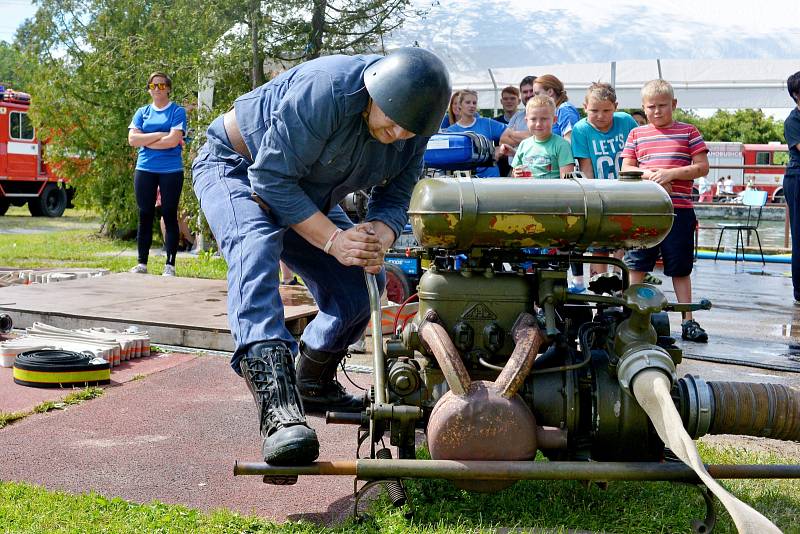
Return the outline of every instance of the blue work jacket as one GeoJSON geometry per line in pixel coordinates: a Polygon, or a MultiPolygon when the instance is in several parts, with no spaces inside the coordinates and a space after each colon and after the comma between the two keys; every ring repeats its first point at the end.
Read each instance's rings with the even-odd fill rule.
{"type": "Polygon", "coordinates": [[[253,190],[269,207],[278,224],[289,226],[303,221],[318,211],[326,213],[349,193],[373,187],[366,221],[383,221],[399,236],[407,220],[407,210],[413,188],[421,173],[423,153],[429,137],[419,137],[384,145],[370,135],[363,113],[370,99],[363,80],[364,69],[382,57],[375,55],[356,56],[327,56],[301,64],[278,76],[266,84],[238,98],[235,102],[236,117],[242,137],[254,159],[247,172],[253,190]]]}

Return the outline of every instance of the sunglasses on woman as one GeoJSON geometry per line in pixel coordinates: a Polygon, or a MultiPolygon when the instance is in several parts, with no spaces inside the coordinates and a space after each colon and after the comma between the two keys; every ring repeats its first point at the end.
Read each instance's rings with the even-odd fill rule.
{"type": "Polygon", "coordinates": [[[156,90],[154,89],[164,90],[168,89],[168,85],[165,83],[149,83],[146,87],[150,90],[156,90]]]}

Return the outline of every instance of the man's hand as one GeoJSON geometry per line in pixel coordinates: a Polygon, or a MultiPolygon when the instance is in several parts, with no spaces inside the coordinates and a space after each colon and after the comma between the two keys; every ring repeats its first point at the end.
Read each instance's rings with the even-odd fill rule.
{"type": "Polygon", "coordinates": [[[316,212],[306,219],[291,226],[303,238],[336,258],[344,266],[363,266],[368,273],[378,274],[383,266],[383,258],[385,251],[391,247],[396,238],[392,228],[380,221],[375,221],[363,223],[344,231],[338,229],[322,212],[316,212]]]}
{"type": "Polygon", "coordinates": [[[364,223],[353,227],[340,233],[333,242],[328,253],[336,258],[343,266],[362,266],[368,272],[377,274],[383,266],[384,248],[371,223],[364,223]]]}

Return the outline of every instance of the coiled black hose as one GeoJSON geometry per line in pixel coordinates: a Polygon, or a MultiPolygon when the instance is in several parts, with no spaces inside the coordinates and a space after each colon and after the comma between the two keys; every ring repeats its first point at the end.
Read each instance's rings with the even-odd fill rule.
{"type": "Polygon", "coordinates": [[[86,353],[62,350],[43,349],[24,352],[16,356],[13,371],[14,382],[21,385],[37,387],[64,387],[110,384],[110,365],[108,361],[86,353]]]}

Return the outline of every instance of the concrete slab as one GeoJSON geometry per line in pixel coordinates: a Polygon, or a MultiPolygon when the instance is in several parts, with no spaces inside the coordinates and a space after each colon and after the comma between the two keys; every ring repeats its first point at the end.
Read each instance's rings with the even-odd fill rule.
{"type": "MultiPolygon", "coordinates": [[[[227,359],[219,356],[203,356],[121,387],[109,388],[102,397],[61,411],[34,415],[0,430],[0,449],[3,453],[0,469],[0,480],[25,481],[75,493],[93,490],[107,496],[118,496],[130,501],[144,503],[154,499],[168,503],[177,503],[204,510],[226,508],[245,514],[255,514],[279,521],[302,518],[328,524],[343,518],[351,511],[353,480],[346,477],[305,477],[295,486],[264,485],[259,477],[232,477],[234,459],[258,460],[260,452],[255,405],[243,381],[230,369],[227,359]]],[[[323,417],[312,416],[309,423],[317,430],[321,444],[321,459],[354,458],[357,431],[353,426],[325,425],[323,417]]],[[[370,375],[354,375],[355,380],[365,386],[370,375]]]]}
{"type": "MultiPolygon", "coordinates": [[[[92,279],[67,281],[55,284],[0,287],[0,311],[11,315],[16,328],[25,328],[38,321],[65,328],[104,327],[120,329],[133,325],[149,332],[153,342],[172,345],[230,351],[234,350],[227,319],[227,286],[225,281],[179,277],[167,277],[127,273],[119,273],[92,279]]],[[[306,323],[318,311],[307,289],[302,286],[281,286],[287,325],[292,331],[301,332],[306,323]]]]}
{"type": "MultiPolygon", "coordinates": [[[[0,413],[30,412],[35,406],[47,401],[58,401],[81,388],[37,388],[18,385],[13,380],[13,368],[0,368],[0,413]]],[[[101,387],[107,388],[120,385],[140,377],[144,377],[175,366],[195,358],[197,354],[169,353],[154,353],[150,356],[127,361],[112,369],[110,385],[101,387]]]]}

